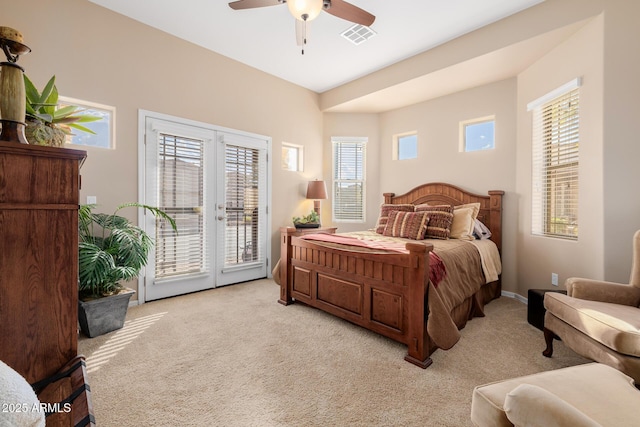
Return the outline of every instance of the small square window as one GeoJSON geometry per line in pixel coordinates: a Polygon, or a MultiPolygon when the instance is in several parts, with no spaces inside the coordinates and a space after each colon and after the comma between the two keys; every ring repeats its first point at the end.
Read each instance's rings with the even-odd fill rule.
{"type": "Polygon", "coordinates": [[[60,96],[59,103],[60,107],[73,105],[81,108],[82,110],[79,115],[99,116],[101,120],[85,123],[79,123],[80,125],[92,130],[95,134],[84,132],[78,130],[72,129],[73,135],[67,139],[67,144],[113,149],[115,148],[115,107],[93,103],[60,96]]]}
{"type": "Polygon", "coordinates": [[[282,169],[290,171],[303,171],[303,147],[301,146],[282,142],[282,169]]]}
{"type": "Polygon", "coordinates": [[[461,138],[460,145],[460,151],[467,152],[495,149],[495,118],[492,116],[463,122],[460,123],[460,134],[461,138]]]}
{"type": "Polygon", "coordinates": [[[405,134],[394,135],[394,147],[393,160],[404,160],[413,159],[417,158],[417,133],[409,133],[405,134]]]}

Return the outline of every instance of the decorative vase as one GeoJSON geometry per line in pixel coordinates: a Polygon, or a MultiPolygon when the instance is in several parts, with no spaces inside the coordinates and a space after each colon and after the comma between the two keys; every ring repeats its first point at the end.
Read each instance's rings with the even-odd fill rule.
{"type": "Polygon", "coordinates": [[[67,134],[61,129],[45,125],[45,124],[38,121],[27,120],[27,125],[25,129],[25,135],[28,142],[33,145],[37,145],[62,147],[66,139],[67,134]]]}
{"type": "Polygon", "coordinates": [[[130,298],[136,292],[131,289],[127,289],[117,294],[88,301],[79,300],[78,307],[78,318],[81,330],[86,336],[91,338],[123,328],[130,298]]]}

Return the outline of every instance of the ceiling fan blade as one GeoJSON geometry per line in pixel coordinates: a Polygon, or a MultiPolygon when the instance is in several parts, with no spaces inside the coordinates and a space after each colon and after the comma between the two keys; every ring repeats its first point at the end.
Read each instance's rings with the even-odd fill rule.
{"type": "Polygon", "coordinates": [[[368,27],[372,25],[375,20],[375,16],[364,10],[343,0],[331,0],[331,7],[325,10],[325,11],[337,17],[368,27]]]}
{"type": "Polygon", "coordinates": [[[237,10],[271,6],[282,4],[285,3],[281,0],[237,0],[239,1],[230,2],[229,5],[232,9],[237,10]]]}

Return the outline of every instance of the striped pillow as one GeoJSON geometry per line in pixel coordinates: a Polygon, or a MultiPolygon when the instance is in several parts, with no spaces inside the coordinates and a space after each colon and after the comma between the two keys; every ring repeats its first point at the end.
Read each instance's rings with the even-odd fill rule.
{"type": "Polygon", "coordinates": [[[387,223],[390,212],[395,211],[413,212],[415,207],[411,204],[382,204],[380,208],[380,214],[375,229],[376,233],[380,234],[384,233],[385,226],[387,223]]]}
{"type": "Polygon", "coordinates": [[[423,240],[430,218],[429,214],[426,212],[415,212],[393,211],[389,215],[388,220],[384,229],[383,235],[387,236],[408,238],[416,240],[423,240]]]}
{"type": "Polygon", "coordinates": [[[425,238],[443,239],[444,240],[448,239],[451,231],[451,226],[453,219],[453,206],[449,205],[437,205],[431,206],[427,204],[423,204],[415,206],[415,212],[427,212],[430,218],[425,235],[425,238]]]}

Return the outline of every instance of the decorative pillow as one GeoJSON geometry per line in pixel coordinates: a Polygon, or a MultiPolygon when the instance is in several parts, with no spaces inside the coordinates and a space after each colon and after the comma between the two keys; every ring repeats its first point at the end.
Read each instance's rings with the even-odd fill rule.
{"type": "Polygon", "coordinates": [[[392,211],[389,215],[388,220],[384,229],[383,235],[387,236],[408,238],[416,240],[420,240],[424,239],[425,234],[429,220],[429,214],[426,212],[414,212],[392,211]]]}
{"type": "Polygon", "coordinates": [[[472,208],[473,210],[472,216],[474,220],[477,218],[480,208],[480,204],[481,203],[477,202],[475,203],[471,203],[459,205],[454,206],[454,212],[458,209],[472,208]]]}
{"type": "Polygon", "coordinates": [[[491,233],[488,227],[483,223],[479,220],[477,218],[474,222],[474,236],[478,239],[488,239],[491,237],[491,233]]]}
{"type": "Polygon", "coordinates": [[[473,216],[474,209],[470,207],[465,208],[454,208],[453,213],[453,218],[449,237],[453,239],[470,240],[474,240],[473,232],[475,223],[473,216]]]}
{"type": "Polygon", "coordinates": [[[429,217],[429,221],[425,235],[425,238],[443,239],[444,240],[448,239],[450,234],[452,221],[453,221],[453,206],[449,205],[437,205],[431,206],[427,204],[415,205],[415,212],[428,212],[429,217]]]}
{"type": "Polygon", "coordinates": [[[413,212],[415,207],[411,204],[382,204],[380,208],[380,213],[375,229],[376,233],[383,234],[390,212],[395,211],[413,212]]]}
{"type": "Polygon", "coordinates": [[[45,415],[44,411],[39,411],[40,403],[35,393],[27,381],[20,374],[0,360],[0,403],[9,405],[8,411],[0,411],[0,426],[8,426],[45,427],[45,415]]]}

